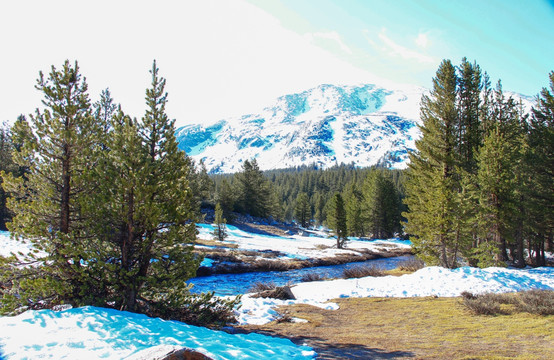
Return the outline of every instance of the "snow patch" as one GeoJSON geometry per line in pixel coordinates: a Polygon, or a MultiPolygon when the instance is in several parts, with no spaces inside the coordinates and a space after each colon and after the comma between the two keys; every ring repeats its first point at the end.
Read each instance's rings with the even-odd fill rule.
{"type": "Polygon", "coordinates": [[[428,296],[451,297],[459,296],[462,292],[466,291],[477,294],[489,292],[500,293],[523,291],[533,289],[554,290],[554,267],[544,267],[531,269],[489,268],[484,269],[465,267],[452,270],[440,267],[426,267],[412,274],[400,276],[370,277],[355,279],[343,279],[301,283],[291,287],[296,300],[255,299],[246,294],[242,299],[243,305],[239,311],[240,324],[262,324],[270,322],[276,319],[274,308],[281,305],[298,304],[308,304],[331,310],[338,309],[338,305],[327,301],[337,298],[364,297],[423,297],[428,296]]]}
{"type": "Polygon", "coordinates": [[[145,356],[163,354],[168,351],[185,347],[198,351],[214,359],[235,359],[239,358],[262,359],[312,359],[315,354],[309,347],[296,345],[287,339],[277,338],[256,334],[230,334],[205,328],[192,326],[174,321],[167,321],[138,314],[94,307],[84,307],[58,312],[48,310],[28,311],[16,317],[0,317],[0,359],[20,359],[141,359],[145,356]]]}

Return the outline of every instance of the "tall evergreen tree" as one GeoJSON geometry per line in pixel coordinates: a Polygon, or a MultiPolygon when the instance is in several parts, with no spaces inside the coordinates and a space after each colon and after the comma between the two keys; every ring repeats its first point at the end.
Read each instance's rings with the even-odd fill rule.
{"type": "Polygon", "coordinates": [[[118,105],[114,101],[109,90],[110,89],[104,89],[100,95],[100,100],[93,104],[93,114],[97,122],[102,128],[105,133],[109,132],[112,119],[117,113],[118,109],[118,105]]]}
{"type": "Polygon", "coordinates": [[[193,165],[190,169],[194,170],[191,176],[192,179],[191,184],[191,188],[193,192],[196,203],[199,209],[202,207],[213,206],[213,195],[215,191],[215,184],[213,180],[209,177],[206,167],[203,160],[200,161],[196,169],[193,165]]]}
{"type": "Polygon", "coordinates": [[[134,120],[124,114],[121,110],[113,117],[108,141],[111,145],[109,150],[102,153],[103,158],[95,169],[94,177],[101,184],[93,201],[89,201],[85,208],[92,214],[90,227],[96,240],[94,260],[90,260],[89,268],[93,278],[98,278],[100,298],[118,308],[129,311],[144,311],[146,307],[177,307],[185,301],[189,288],[185,282],[189,278],[194,276],[200,260],[193,255],[191,244],[195,238],[193,199],[189,185],[191,161],[177,148],[174,121],[169,119],[165,111],[167,95],[164,90],[166,81],[158,75],[158,69],[154,61],[151,72],[152,84],[146,91],[147,110],[141,121],[134,120]],[[101,181],[109,177],[109,182],[101,181]]]}
{"type": "Polygon", "coordinates": [[[270,184],[259,168],[256,159],[245,160],[243,164],[243,170],[237,176],[238,208],[240,212],[249,214],[253,216],[265,218],[271,216],[273,195],[270,184]]]}
{"type": "Polygon", "coordinates": [[[344,206],[344,201],[340,193],[337,192],[329,201],[327,207],[327,224],[331,229],[337,240],[337,248],[339,249],[343,248],[344,245],[347,240],[347,235],[346,212],[344,206]]]}
{"type": "Polygon", "coordinates": [[[192,206],[192,196],[189,185],[190,161],[183,152],[179,150],[175,134],[175,121],[168,118],[165,109],[167,98],[165,87],[166,81],[158,75],[158,69],[154,60],[151,71],[152,79],[151,87],[146,90],[146,99],[147,109],[138,129],[143,143],[147,146],[148,154],[143,174],[145,193],[137,194],[143,198],[138,219],[143,224],[138,238],[137,251],[131,254],[135,258],[122,267],[133,275],[125,287],[125,308],[132,311],[141,295],[147,299],[157,300],[162,299],[175,302],[189,291],[184,281],[194,275],[200,261],[194,259],[191,246],[186,246],[195,240],[194,210],[192,206]]]}
{"type": "Polygon", "coordinates": [[[365,208],[364,211],[369,232],[373,238],[391,238],[395,233],[400,231],[400,199],[396,189],[392,181],[384,176],[382,171],[374,170],[369,173],[364,183],[363,191],[365,208]]]}
{"type": "Polygon", "coordinates": [[[531,259],[534,265],[545,265],[545,251],[553,251],[554,217],[554,170],[554,71],[549,74],[549,88],[543,88],[538,96],[529,123],[528,141],[529,147],[526,157],[529,168],[530,177],[526,187],[529,197],[529,214],[526,231],[531,259]]]}
{"type": "Polygon", "coordinates": [[[420,128],[422,132],[422,136],[416,143],[417,152],[410,154],[410,162],[406,187],[407,195],[405,201],[409,209],[405,216],[407,220],[406,231],[411,234],[415,251],[428,263],[437,263],[443,266],[451,268],[457,266],[458,247],[453,226],[455,211],[453,200],[457,186],[455,177],[456,123],[458,118],[457,107],[457,84],[458,80],[455,68],[449,60],[445,60],[440,64],[433,82],[433,88],[429,95],[422,96],[421,117],[423,124],[420,128]]]}
{"type": "Polygon", "coordinates": [[[356,183],[353,180],[346,188],[344,192],[345,206],[347,224],[348,234],[352,236],[356,236],[360,237],[365,235],[364,219],[362,201],[363,203],[363,196],[356,183]]]}
{"type": "Polygon", "coordinates": [[[482,247],[487,248],[489,262],[494,261],[499,264],[509,260],[508,247],[513,255],[517,253],[518,264],[523,261],[522,234],[521,224],[523,220],[521,217],[523,202],[522,170],[524,166],[523,160],[524,120],[521,113],[512,98],[505,99],[499,82],[492,104],[489,123],[491,127],[476,158],[478,163],[477,182],[480,195],[479,202],[478,218],[480,229],[479,244],[475,251],[482,247]]]}
{"type": "Polygon", "coordinates": [[[9,174],[3,176],[5,188],[13,195],[8,204],[15,216],[9,226],[13,238],[29,240],[37,252],[15,259],[13,270],[18,262],[36,265],[27,267],[18,276],[14,288],[18,295],[5,300],[4,304],[38,306],[43,300],[52,303],[68,302],[78,304],[86,289],[87,278],[84,273],[86,258],[86,238],[83,228],[83,218],[80,205],[83,199],[91,195],[92,187],[84,175],[92,164],[90,160],[99,144],[100,130],[91,113],[86,81],[81,77],[77,63],[72,66],[67,60],[60,71],[53,67],[47,79],[41,71],[36,87],[44,96],[45,111],[37,110],[28,123],[23,117],[14,126],[14,136],[20,145],[13,154],[15,163],[28,169],[26,176],[17,178],[9,174]]]}
{"type": "Polygon", "coordinates": [[[232,186],[227,179],[223,179],[216,188],[216,200],[221,206],[223,212],[223,216],[229,219],[234,208],[236,200],[236,194],[232,186]]]}
{"type": "Polygon", "coordinates": [[[311,219],[311,211],[309,203],[309,199],[307,193],[302,192],[296,197],[295,216],[296,220],[299,222],[302,227],[307,227],[311,219]]]}

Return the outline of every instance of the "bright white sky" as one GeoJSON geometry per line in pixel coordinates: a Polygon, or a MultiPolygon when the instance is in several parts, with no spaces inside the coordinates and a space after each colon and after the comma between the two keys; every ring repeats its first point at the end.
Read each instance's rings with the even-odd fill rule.
{"type": "MultiPolygon", "coordinates": [[[[397,82],[428,86],[442,58],[451,58],[456,65],[464,54],[481,64],[479,56],[459,52],[455,42],[448,43],[448,29],[440,27],[440,23],[417,27],[417,31],[407,34],[406,23],[399,16],[397,29],[390,13],[404,11],[417,17],[409,6],[400,6],[395,9],[382,7],[387,1],[327,0],[323,1],[257,0],[183,0],[179,1],[111,0],[82,1],[76,0],[20,0],[1,2],[0,9],[1,58],[0,121],[13,122],[19,114],[30,114],[40,105],[41,95],[34,87],[39,71],[49,72],[52,64],[60,68],[65,59],[78,60],[82,74],[87,78],[91,100],[97,100],[101,90],[109,87],[115,100],[132,116],[141,117],[144,111],[144,91],[149,85],[149,72],[153,59],[157,60],[161,75],[166,78],[169,97],[167,112],[180,125],[187,123],[212,122],[228,116],[254,112],[269,104],[278,96],[326,83],[342,84],[368,82],[385,83],[375,75],[397,82]]],[[[543,82],[534,81],[530,95],[535,95],[546,82],[549,69],[525,63],[527,58],[516,60],[542,73],[543,82]]],[[[541,54],[551,61],[552,46],[548,47],[546,42],[541,54]]],[[[427,20],[442,19],[442,24],[453,23],[440,14],[435,14],[427,20]]],[[[483,66],[491,75],[504,79],[504,72],[495,75],[494,70],[483,66]]],[[[504,87],[511,90],[519,91],[515,83],[504,87]]]]}

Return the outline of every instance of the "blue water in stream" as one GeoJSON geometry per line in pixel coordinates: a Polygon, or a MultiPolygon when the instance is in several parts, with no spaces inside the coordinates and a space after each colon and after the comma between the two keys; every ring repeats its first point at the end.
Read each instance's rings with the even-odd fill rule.
{"type": "Polygon", "coordinates": [[[236,274],[219,274],[191,279],[187,282],[194,285],[192,292],[197,293],[212,291],[218,296],[235,295],[247,293],[256,282],[267,283],[271,282],[278,286],[282,286],[290,283],[294,284],[300,282],[303,276],[310,273],[315,273],[327,278],[337,278],[341,277],[343,270],[349,268],[364,265],[373,265],[388,270],[396,268],[398,264],[413,257],[410,255],[391,258],[371,260],[363,262],[359,262],[328,266],[314,267],[281,272],[277,271],[265,272],[256,272],[236,274]]]}

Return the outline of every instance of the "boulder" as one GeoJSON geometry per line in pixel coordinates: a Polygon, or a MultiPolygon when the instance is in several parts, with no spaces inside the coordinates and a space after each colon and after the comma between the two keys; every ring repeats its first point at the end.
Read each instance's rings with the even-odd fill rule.
{"type": "Polygon", "coordinates": [[[213,359],[201,353],[191,349],[183,348],[184,349],[174,350],[162,357],[155,359],[156,360],[211,360],[213,359]]]}
{"type": "Polygon", "coordinates": [[[260,298],[271,298],[283,300],[292,300],[296,299],[294,295],[289,286],[283,286],[281,287],[277,287],[273,289],[269,290],[261,291],[251,297],[260,298]]]}
{"type": "Polygon", "coordinates": [[[141,351],[126,359],[133,360],[214,360],[209,357],[199,352],[189,348],[181,348],[171,345],[158,345],[141,351]]]}

